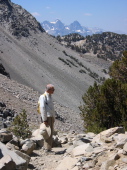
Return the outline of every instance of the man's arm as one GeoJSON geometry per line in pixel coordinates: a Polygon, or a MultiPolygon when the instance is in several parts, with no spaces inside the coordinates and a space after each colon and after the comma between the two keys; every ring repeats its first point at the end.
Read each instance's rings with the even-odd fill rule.
{"type": "Polygon", "coordinates": [[[44,123],[47,122],[47,112],[46,108],[45,104],[46,106],[45,97],[44,95],[41,95],[39,100],[40,102],[40,110],[42,119],[44,123]]]}

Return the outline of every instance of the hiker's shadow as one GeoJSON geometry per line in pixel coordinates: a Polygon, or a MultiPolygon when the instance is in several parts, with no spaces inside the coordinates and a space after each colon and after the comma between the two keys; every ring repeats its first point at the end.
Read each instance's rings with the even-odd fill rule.
{"type": "Polygon", "coordinates": [[[32,164],[28,164],[28,168],[31,169],[35,169],[36,167],[32,164]]]}
{"type": "Polygon", "coordinates": [[[31,152],[33,153],[29,156],[36,157],[40,156],[40,155],[34,152],[31,152]]]}
{"type": "Polygon", "coordinates": [[[66,149],[62,151],[59,151],[55,152],[55,155],[61,155],[65,153],[66,151],[66,149]]]}

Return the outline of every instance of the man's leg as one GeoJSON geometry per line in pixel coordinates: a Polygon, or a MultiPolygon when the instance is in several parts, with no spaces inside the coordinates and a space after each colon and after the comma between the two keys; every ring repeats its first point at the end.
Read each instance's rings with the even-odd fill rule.
{"type": "Polygon", "coordinates": [[[49,151],[50,149],[51,151],[52,145],[52,138],[54,127],[53,129],[54,123],[54,118],[50,117],[47,118],[48,124],[50,126],[51,130],[51,135],[48,139],[44,140],[44,148],[49,151]]]}

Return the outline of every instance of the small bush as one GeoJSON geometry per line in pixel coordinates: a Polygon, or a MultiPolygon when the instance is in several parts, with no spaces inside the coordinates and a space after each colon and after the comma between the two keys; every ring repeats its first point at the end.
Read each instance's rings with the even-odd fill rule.
{"type": "Polygon", "coordinates": [[[16,116],[13,122],[11,127],[8,129],[11,130],[14,134],[14,135],[23,139],[25,139],[31,137],[31,133],[32,134],[29,128],[29,125],[27,119],[27,115],[25,110],[24,109],[21,113],[16,116]]]}

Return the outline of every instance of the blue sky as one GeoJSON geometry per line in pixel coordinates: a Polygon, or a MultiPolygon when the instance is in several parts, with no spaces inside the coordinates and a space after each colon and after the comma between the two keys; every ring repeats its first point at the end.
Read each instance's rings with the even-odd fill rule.
{"type": "Polygon", "coordinates": [[[66,25],[71,23],[76,20],[79,21],[82,26],[91,27],[97,27],[105,30],[106,31],[111,31],[115,32],[116,31],[120,31],[127,34],[127,0],[11,0],[12,2],[22,6],[24,8],[33,15],[34,15],[39,22],[42,22],[46,20],[50,21],[56,21],[54,20],[59,19],[66,25]]]}

